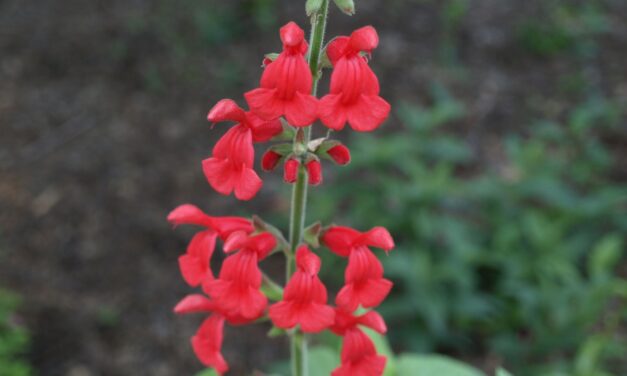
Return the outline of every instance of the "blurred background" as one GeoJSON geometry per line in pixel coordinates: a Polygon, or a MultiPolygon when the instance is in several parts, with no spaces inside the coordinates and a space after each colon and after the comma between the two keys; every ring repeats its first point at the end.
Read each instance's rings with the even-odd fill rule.
{"type": "MultiPolygon", "coordinates": [[[[379,224],[390,229],[399,247],[382,259],[396,288],[380,309],[391,329],[388,337],[395,352],[444,353],[491,373],[500,365],[519,375],[627,376],[627,257],[627,0],[356,0],[357,14],[349,18],[332,7],[328,35],[346,34],[369,23],[378,29],[381,42],[370,63],[382,82],[382,95],[393,104],[393,116],[374,134],[343,132],[338,136],[351,147],[354,162],[345,169],[325,164],[325,185],[311,189],[308,222],[319,219],[366,229],[379,224]]],[[[172,229],[164,218],[175,205],[191,202],[216,215],[256,213],[285,229],[290,193],[278,174],[261,173],[265,188],[248,204],[214,193],[204,179],[200,165],[226,126],[209,127],[205,115],[216,101],[229,96],[244,105],[241,93],[257,86],[263,54],[280,50],[277,28],[292,19],[307,29],[303,1],[275,0],[108,0],[0,0],[0,375],[191,375],[202,369],[187,341],[203,318],[173,316],[172,306],[190,290],[180,278],[177,261],[194,229],[172,229]]],[[[268,324],[226,329],[225,352],[235,376],[265,370],[288,355],[285,341],[266,339],[268,324]]],[[[340,286],[344,264],[324,251],[324,277],[334,289],[340,286]]],[[[281,280],[283,263],[278,256],[265,261],[262,267],[281,280]]],[[[326,72],[321,93],[329,86],[326,72]]]]}

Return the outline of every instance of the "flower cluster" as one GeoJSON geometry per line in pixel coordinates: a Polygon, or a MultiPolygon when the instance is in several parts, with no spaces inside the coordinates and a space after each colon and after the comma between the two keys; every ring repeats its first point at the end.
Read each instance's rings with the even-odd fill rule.
{"type": "MultiPolygon", "coordinates": [[[[262,181],[253,168],[254,156],[253,144],[268,141],[284,133],[280,119],[284,118],[288,128],[295,127],[300,128],[310,126],[318,119],[331,130],[341,130],[347,122],[356,131],[373,131],[389,116],[390,105],[380,97],[378,80],[368,65],[367,57],[378,45],[378,37],[374,27],[368,26],[355,31],[349,36],[336,37],[326,48],[326,54],[334,68],[332,73],[329,94],[318,99],[311,94],[313,82],[312,72],[305,58],[308,49],[303,30],[292,21],[279,29],[284,50],[273,60],[265,59],[265,68],[260,81],[260,87],[249,91],[244,95],[250,111],[245,111],[232,100],[223,98],[210,111],[207,118],[212,123],[230,121],[237,123],[216,143],[211,156],[202,162],[204,173],[210,185],[220,194],[227,195],[233,193],[237,199],[248,200],[254,197],[262,186],[262,181]]],[[[262,168],[267,171],[274,169],[280,161],[284,159],[284,180],[290,183],[295,182],[300,164],[304,163],[311,186],[322,182],[322,169],[319,156],[328,157],[342,166],[350,161],[350,151],[338,141],[325,139],[324,142],[305,145],[304,150],[290,150],[290,145],[277,145],[266,152],[262,159],[262,168]]]]}
{"type": "MultiPolygon", "coordinates": [[[[373,342],[361,328],[366,327],[385,334],[386,326],[381,316],[373,310],[382,302],[391,290],[392,283],[383,277],[383,266],[370,248],[379,248],[387,252],[394,248],[394,241],[386,229],[379,227],[363,232],[340,226],[313,226],[308,236],[287,242],[279,230],[256,218],[209,216],[195,206],[186,204],[176,207],[167,218],[174,225],[195,225],[202,229],[192,237],[185,253],[178,259],[183,280],[191,287],[199,287],[203,293],[188,295],[175,306],[175,313],[205,313],[207,317],[191,340],[193,350],[202,363],[223,375],[229,367],[222,354],[224,324],[240,325],[254,322],[265,317],[290,336],[299,333],[318,333],[327,329],[342,337],[341,364],[333,371],[333,375],[382,375],[386,358],[377,354],[373,342]],[[334,298],[334,305],[329,305],[327,289],[319,277],[321,259],[313,250],[321,243],[337,255],[348,259],[343,286],[334,298]],[[259,263],[275,251],[284,251],[289,262],[295,260],[295,269],[282,289],[262,275],[259,263]],[[225,258],[217,275],[212,273],[211,260],[219,238],[225,258]],[[275,294],[268,294],[265,284],[279,291],[275,294]]],[[[293,143],[274,144],[262,156],[261,167],[271,172],[282,160],[284,180],[290,184],[304,180],[315,186],[323,181],[321,158],[327,158],[339,165],[349,164],[351,157],[349,149],[338,141],[327,137],[311,140],[301,131],[318,120],[331,130],[340,131],[347,124],[357,132],[374,131],[389,115],[390,105],[379,96],[379,83],[367,61],[379,41],[374,27],[367,26],[332,40],[323,52],[333,69],[328,94],[318,98],[311,93],[319,72],[313,72],[306,58],[311,52],[302,29],[291,21],[279,30],[283,48],[280,54],[265,59],[260,85],[244,95],[250,111],[246,111],[230,99],[222,99],[209,112],[207,118],[212,123],[229,121],[235,123],[214,146],[211,156],[202,162],[202,169],[211,187],[219,193],[245,200],[253,198],[263,185],[254,167],[254,144],[278,139],[293,138],[293,143]]]]}

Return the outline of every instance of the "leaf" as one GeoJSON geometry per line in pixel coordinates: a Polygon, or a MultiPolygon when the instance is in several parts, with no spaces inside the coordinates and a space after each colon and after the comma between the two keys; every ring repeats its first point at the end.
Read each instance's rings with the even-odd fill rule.
{"type": "Polygon", "coordinates": [[[196,374],[195,376],[218,376],[218,374],[215,370],[211,369],[208,368],[196,374]]]}
{"type": "Polygon", "coordinates": [[[431,376],[435,375],[458,376],[486,376],[482,372],[470,366],[456,360],[440,355],[430,355],[404,354],[399,357],[396,364],[397,368],[397,376],[431,376]]]}
{"type": "Polygon", "coordinates": [[[590,274],[596,277],[611,274],[612,269],[619,260],[621,256],[622,245],[623,246],[621,237],[614,234],[606,236],[599,241],[592,251],[589,261],[589,265],[588,266],[590,274]]]}
{"type": "Polygon", "coordinates": [[[513,376],[513,375],[503,368],[498,368],[496,372],[496,376],[513,376]]]}
{"type": "Polygon", "coordinates": [[[309,349],[308,355],[309,376],[328,376],[340,363],[339,354],[328,347],[322,346],[314,346],[309,349]]]}

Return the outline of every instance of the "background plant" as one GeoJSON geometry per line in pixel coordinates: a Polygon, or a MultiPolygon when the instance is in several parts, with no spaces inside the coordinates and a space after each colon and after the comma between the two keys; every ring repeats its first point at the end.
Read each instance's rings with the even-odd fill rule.
{"type": "MultiPolygon", "coordinates": [[[[627,348],[622,328],[626,315],[627,280],[615,273],[618,263],[624,258],[626,228],[627,185],[612,182],[611,171],[617,162],[601,140],[620,130],[621,108],[610,100],[592,98],[571,111],[563,122],[537,121],[521,134],[507,134],[498,155],[490,156],[491,165],[481,168],[469,143],[455,135],[455,126],[465,115],[465,107],[437,83],[432,89],[433,104],[427,107],[406,104],[397,112],[403,129],[385,137],[354,139],[351,145],[356,152],[369,150],[351,164],[352,173],[337,177],[340,189],[327,192],[349,208],[346,212],[351,221],[359,223],[379,213],[386,213],[384,224],[400,237],[400,257],[386,259],[386,268],[398,280],[394,294],[381,312],[396,325],[391,334],[392,342],[408,349],[468,354],[479,351],[490,351],[521,375],[557,374],[596,375],[606,374],[627,348]]],[[[320,199],[314,205],[324,218],[329,209],[320,199]]]]}

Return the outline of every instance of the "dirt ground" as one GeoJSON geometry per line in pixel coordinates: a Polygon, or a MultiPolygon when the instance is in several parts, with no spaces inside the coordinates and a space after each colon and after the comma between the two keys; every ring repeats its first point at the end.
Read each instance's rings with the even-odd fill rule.
{"type": "MultiPolygon", "coordinates": [[[[40,375],[187,375],[201,369],[187,342],[202,318],[174,317],[171,307],[190,290],[180,279],[176,260],[192,233],[191,229],[172,229],[164,219],[171,208],[190,201],[215,214],[278,213],[288,207],[277,176],[267,177],[265,188],[257,199],[245,204],[215,194],[205,181],[199,165],[221,132],[211,132],[204,118],[211,105],[224,96],[240,99],[243,91],[256,86],[262,53],[279,50],[277,27],[291,19],[306,25],[302,1],[266,1],[270,9],[279,9],[268,26],[254,1],[237,0],[226,5],[208,0],[209,8],[234,16],[223,32],[197,31],[200,26],[191,27],[199,1],[176,5],[169,1],[125,0],[96,1],[74,0],[0,0],[0,285],[21,294],[25,300],[19,316],[33,334],[30,358],[40,375]]],[[[627,2],[608,0],[611,28],[598,39],[601,53],[583,62],[566,55],[542,57],[522,52],[515,36],[515,21],[541,13],[540,1],[471,0],[467,16],[450,32],[443,27],[440,2],[359,0],[357,14],[351,18],[332,12],[330,34],[345,33],[363,24],[375,24],[382,40],[372,63],[381,80],[383,95],[395,104],[402,100],[426,103],[426,90],[435,79],[447,85],[471,110],[464,136],[486,155],[487,164],[496,138],[505,130],[517,129],[536,116],[561,113],[580,98],[578,93],[565,95],[560,90],[560,78],[582,70],[597,91],[627,101],[627,2]],[[456,52],[455,69],[442,62],[440,46],[450,33],[456,52]]],[[[227,329],[225,353],[236,376],[286,356],[286,347],[265,338],[266,325],[227,329]]],[[[270,260],[268,267],[280,274],[281,263],[270,260]]],[[[627,178],[627,165],[617,170],[618,179],[627,178]]],[[[387,125],[393,130],[395,119],[387,125]]]]}

